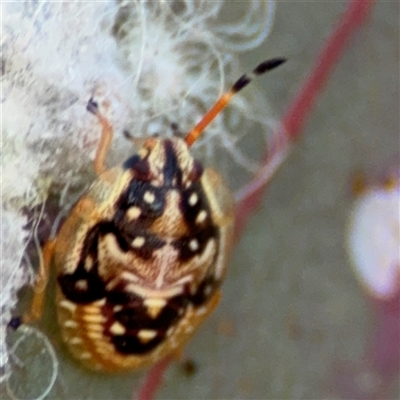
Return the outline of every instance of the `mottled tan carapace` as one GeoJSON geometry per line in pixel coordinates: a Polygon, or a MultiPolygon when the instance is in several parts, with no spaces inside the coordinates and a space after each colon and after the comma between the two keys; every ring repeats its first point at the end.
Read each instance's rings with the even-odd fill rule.
{"type": "MultiPolygon", "coordinates": [[[[57,273],[56,306],[63,339],[73,355],[89,368],[100,371],[119,371],[133,369],[151,364],[181,348],[218,304],[221,284],[224,278],[233,237],[234,200],[219,174],[210,168],[205,168],[191,156],[189,148],[205,128],[228,103],[230,98],[251,81],[251,76],[244,74],[215,105],[185,138],[150,138],[143,140],[141,149],[122,164],[110,169],[105,169],[105,161],[113,136],[112,128],[98,110],[97,104],[91,99],[87,108],[98,117],[103,129],[94,164],[98,176],[85,195],[76,203],[56,237],[46,244],[31,313],[27,315],[26,322],[41,315],[43,292],[50,263],[54,263],[57,273]]],[[[283,59],[273,59],[261,64],[253,71],[253,75],[259,75],[281,64],[283,59]]]]}

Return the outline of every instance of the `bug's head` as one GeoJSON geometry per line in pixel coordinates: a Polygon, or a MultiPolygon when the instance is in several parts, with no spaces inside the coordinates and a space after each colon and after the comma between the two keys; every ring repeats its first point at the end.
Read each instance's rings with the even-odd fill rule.
{"type": "Polygon", "coordinates": [[[175,186],[180,186],[187,187],[192,183],[200,179],[203,169],[201,163],[193,158],[185,141],[180,138],[169,138],[153,137],[144,140],[140,150],[137,155],[128,160],[125,164],[126,167],[134,169],[138,179],[150,181],[157,186],[164,186],[168,187],[175,186]]]}
{"type": "Polygon", "coordinates": [[[188,133],[184,139],[176,138],[169,139],[156,137],[145,139],[138,155],[127,160],[125,164],[126,168],[134,167],[137,179],[150,180],[156,185],[161,186],[182,186],[187,187],[193,182],[199,179],[202,173],[202,167],[200,163],[193,159],[189,151],[189,147],[199,138],[204,130],[214,119],[229,103],[232,97],[244,88],[256,77],[276,68],[286,61],[282,58],[274,58],[263,62],[256,67],[250,74],[246,74],[240,77],[234,84],[230,90],[222,95],[214,105],[204,116],[200,122],[188,133]]]}

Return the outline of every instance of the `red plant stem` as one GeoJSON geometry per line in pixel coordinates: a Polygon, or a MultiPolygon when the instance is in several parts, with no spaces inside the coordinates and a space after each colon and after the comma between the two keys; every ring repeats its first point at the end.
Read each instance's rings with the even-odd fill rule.
{"type": "MultiPolygon", "coordinates": [[[[323,89],[334,68],[339,61],[352,36],[367,17],[375,1],[373,0],[350,0],[346,10],[340,19],[338,24],[317,57],[315,64],[310,75],[305,81],[298,94],[291,103],[281,123],[283,133],[292,141],[298,138],[301,134],[305,122],[312,110],[318,96],[323,89]]],[[[236,223],[236,239],[240,236],[249,217],[259,203],[266,188],[268,182],[265,182],[263,185],[243,199],[237,204],[236,223]]],[[[264,156],[264,162],[268,162],[270,155],[269,150],[264,156]]]]}
{"type": "Polygon", "coordinates": [[[372,303],[375,313],[375,329],[374,336],[370,342],[370,347],[367,352],[365,357],[387,385],[398,374],[400,367],[400,355],[399,351],[400,335],[400,292],[398,292],[394,298],[385,301],[383,300],[372,299],[372,303]]]}
{"type": "Polygon", "coordinates": [[[140,388],[138,395],[136,397],[137,400],[150,400],[154,399],[155,395],[161,386],[163,382],[163,378],[164,374],[172,360],[172,357],[166,357],[154,365],[149,370],[146,374],[144,382],[140,388]]]}
{"type": "MultiPolygon", "coordinates": [[[[337,26],[323,48],[310,75],[306,80],[302,88],[290,105],[285,115],[282,120],[282,126],[285,133],[292,141],[300,136],[302,128],[315,103],[317,97],[321,92],[333,69],[340,59],[351,37],[368,15],[371,8],[375,1],[373,0],[350,0],[347,9],[343,14],[337,26]]],[[[150,369],[146,376],[145,381],[140,390],[136,400],[152,400],[157,392],[162,383],[163,375],[171,361],[171,358],[166,358],[158,363],[150,369]]],[[[235,235],[238,239],[250,215],[254,210],[260,201],[266,187],[267,182],[237,204],[236,223],[235,235]]],[[[263,158],[266,164],[270,159],[270,154],[268,151],[263,158]]]]}

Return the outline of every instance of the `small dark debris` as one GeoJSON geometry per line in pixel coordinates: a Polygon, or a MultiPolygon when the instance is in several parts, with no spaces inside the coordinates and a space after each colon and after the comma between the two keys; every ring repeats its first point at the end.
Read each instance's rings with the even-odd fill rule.
{"type": "Polygon", "coordinates": [[[126,129],[124,131],[123,129],[123,134],[125,138],[130,139],[134,138],[133,137],[131,133],[126,129]]]}
{"type": "Polygon", "coordinates": [[[194,360],[190,359],[187,359],[181,363],[181,368],[186,377],[191,377],[196,374],[198,370],[198,366],[194,360]]]}
{"type": "Polygon", "coordinates": [[[96,115],[97,115],[98,111],[98,103],[91,97],[88,102],[88,103],[86,107],[87,111],[88,111],[96,115]]]}
{"type": "Polygon", "coordinates": [[[18,328],[22,323],[22,322],[20,317],[14,317],[16,316],[12,317],[8,324],[8,326],[14,330],[17,330],[18,328]]]}
{"type": "Polygon", "coordinates": [[[179,124],[176,122],[172,122],[170,125],[174,137],[183,138],[186,136],[181,130],[180,131],[179,124]]]}

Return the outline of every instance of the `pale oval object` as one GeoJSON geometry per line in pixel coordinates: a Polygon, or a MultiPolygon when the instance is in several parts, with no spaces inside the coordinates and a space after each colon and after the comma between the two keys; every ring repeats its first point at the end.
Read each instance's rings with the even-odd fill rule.
{"type": "Polygon", "coordinates": [[[350,257],[357,276],[371,295],[381,299],[389,299],[396,295],[400,288],[400,186],[389,189],[383,187],[379,188],[375,187],[362,194],[356,201],[351,215],[347,240],[350,257]]]}

